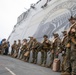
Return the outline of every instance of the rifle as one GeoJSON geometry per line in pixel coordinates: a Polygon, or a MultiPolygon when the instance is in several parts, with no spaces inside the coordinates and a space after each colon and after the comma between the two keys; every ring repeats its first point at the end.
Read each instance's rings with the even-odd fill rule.
{"type": "Polygon", "coordinates": [[[67,31],[69,32],[72,27],[76,24],[76,21],[75,23],[71,25],[69,29],[67,31]]]}

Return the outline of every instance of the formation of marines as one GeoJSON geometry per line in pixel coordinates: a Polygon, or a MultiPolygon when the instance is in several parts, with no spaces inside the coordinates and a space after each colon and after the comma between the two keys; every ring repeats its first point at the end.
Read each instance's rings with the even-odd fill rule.
{"type": "Polygon", "coordinates": [[[43,36],[44,40],[43,38],[43,42],[41,42],[41,43],[36,40],[37,39],[33,37],[29,37],[30,39],[29,43],[28,41],[27,43],[27,39],[23,39],[23,41],[21,45],[20,40],[18,44],[17,45],[15,40],[14,43],[14,45],[13,43],[12,48],[11,55],[15,57],[18,57],[18,58],[28,62],[29,60],[30,55],[30,51],[32,51],[32,56],[33,58],[32,63],[35,63],[36,65],[37,61],[38,52],[41,52],[41,61],[40,65],[45,66],[46,66],[47,56],[47,52],[51,51],[49,52],[51,53],[50,60],[51,61],[50,64],[46,67],[51,67],[55,58],[58,58],[59,53],[62,53],[63,60],[61,64],[61,71],[62,71],[61,75],[76,75],[76,19],[72,17],[71,18],[70,20],[69,20],[72,25],[70,27],[69,31],[63,31],[62,34],[63,32],[63,37],[65,38],[61,39],[60,38],[58,34],[59,33],[53,33],[54,39],[50,41],[48,38],[48,36],[46,35],[43,36]],[[20,52],[19,57],[18,55],[20,49],[20,52]]]}
{"type": "MultiPolygon", "coordinates": [[[[28,38],[30,38],[29,42],[27,39],[23,39],[21,43],[21,40],[18,40],[18,44],[16,40],[14,40],[14,42],[11,47],[11,56],[15,58],[19,58],[20,60],[24,60],[25,62],[29,62],[30,54],[32,51],[32,56],[33,60],[32,58],[32,63],[37,64],[38,53],[41,52],[41,60],[40,65],[42,66],[48,67],[52,67],[53,63],[55,58],[58,58],[60,53],[62,53],[62,57],[63,59],[61,63],[60,62],[61,68],[60,66],[61,75],[76,75],[76,18],[71,17],[71,19],[69,19],[69,20],[71,24],[70,28],[67,30],[65,30],[61,33],[63,34],[63,38],[62,39],[60,38],[58,33],[53,33],[53,40],[49,40],[48,36],[46,35],[43,36],[43,40],[42,42],[38,42],[37,39],[31,36],[28,38]],[[51,53],[50,57],[50,61],[48,65],[49,66],[46,66],[47,59],[47,55],[49,51],[51,53]]],[[[2,47],[2,49],[6,49],[8,46],[9,45],[5,42],[3,42],[2,47]]]]}

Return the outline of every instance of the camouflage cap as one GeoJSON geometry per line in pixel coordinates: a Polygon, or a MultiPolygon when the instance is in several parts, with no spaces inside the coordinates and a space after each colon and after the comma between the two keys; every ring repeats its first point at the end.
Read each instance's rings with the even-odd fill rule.
{"type": "Polygon", "coordinates": [[[23,39],[23,41],[27,41],[27,39],[23,39]]]}
{"type": "Polygon", "coordinates": [[[33,38],[33,36],[29,36],[28,38],[33,38]]]}
{"type": "Polygon", "coordinates": [[[71,16],[71,19],[70,17],[69,21],[74,20],[76,20],[76,18],[75,18],[71,16]]]}
{"type": "Polygon", "coordinates": [[[67,33],[67,31],[62,31],[63,34],[67,33]]]}
{"type": "Polygon", "coordinates": [[[57,33],[53,33],[53,37],[54,36],[58,37],[60,35],[57,33]]]}
{"type": "Polygon", "coordinates": [[[13,41],[16,42],[16,40],[13,41]]]}
{"type": "Polygon", "coordinates": [[[46,35],[42,36],[48,38],[48,36],[46,35]]]}
{"type": "Polygon", "coordinates": [[[21,41],[19,38],[18,41],[21,41]]]}
{"type": "Polygon", "coordinates": [[[1,40],[3,41],[7,40],[5,39],[5,38],[1,40]]]}

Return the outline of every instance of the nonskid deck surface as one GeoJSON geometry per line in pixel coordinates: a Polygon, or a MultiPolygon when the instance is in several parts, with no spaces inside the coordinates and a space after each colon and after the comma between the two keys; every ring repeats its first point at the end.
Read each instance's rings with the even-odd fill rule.
{"type": "Polygon", "coordinates": [[[53,72],[50,68],[41,67],[41,66],[29,63],[27,63],[23,61],[9,57],[10,56],[0,56],[0,75],[59,75],[61,74],[57,72],[53,72]]]}

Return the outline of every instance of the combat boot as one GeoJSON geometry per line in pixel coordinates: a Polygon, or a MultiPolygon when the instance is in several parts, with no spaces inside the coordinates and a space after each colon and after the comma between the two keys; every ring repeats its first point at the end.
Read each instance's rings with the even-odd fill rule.
{"type": "Polygon", "coordinates": [[[71,75],[76,75],[76,73],[71,73],[71,75]]]}
{"type": "Polygon", "coordinates": [[[44,67],[47,65],[43,64],[40,66],[44,67]]]}
{"type": "Polygon", "coordinates": [[[36,64],[37,63],[35,59],[34,64],[36,64]]]}
{"type": "Polygon", "coordinates": [[[33,63],[36,64],[36,62],[33,63]]]}
{"type": "Polygon", "coordinates": [[[71,75],[71,73],[67,72],[62,72],[61,75],[71,75]]]}
{"type": "Polygon", "coordinates": [[[48,68],[52,68],[52,63],[46,66],[48,68]]]}
{"type": "Polygon", "coordinates": [[[41,66],[43,64],[41,63],[37,65],[41,66]]]}
{"type": "Polygon", "coordinates": [[[34,57],[33,60],[32,59],[31,63],[34,63],[34,57]]]}
{"type": "Polygon", "coordinates": [[[50,68],[52,66],[46,66],[46,68],[50,68]]]}

